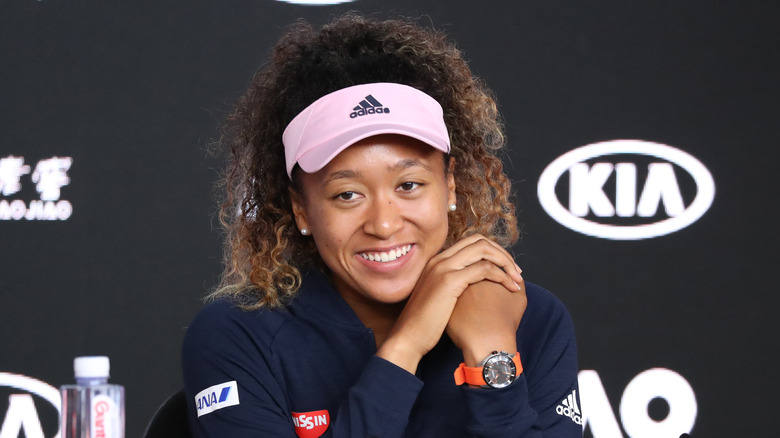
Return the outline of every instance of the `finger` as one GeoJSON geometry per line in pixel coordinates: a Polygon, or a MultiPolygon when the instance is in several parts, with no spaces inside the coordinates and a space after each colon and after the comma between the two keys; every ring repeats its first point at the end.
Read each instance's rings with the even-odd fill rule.
{"type": "Polygon", "coordinates": [[[485,237],[479,234],[475,234],[466,237],[460,240],[436,256],[443,260],[451,258],[464,251],[472,252],[476,250],[478,255],[482,251],[488,250],[492,248],[499,252],[502,252],[508,254],[499,246],[485,237]]]}
{"type": "Polygon", "coordinates": [[[521,292],[524,290],[522,283],[518,283],[503,270],[494,263],[487,260],[482,260],[471,264],[459,270],[452,270],[445,275],[445,282],[454,282],[459,293],[458,295],[470,285],[486,280],[503,285],[508,290],[514,292],[521,292]]]}
{"type": "Polygon", "coordinates": [[[514,267],[509,269],[516,271],[518,275],[522,275],[522,269],[516,264],[513,256],[504,248],[498,244],[498,243],[491,239],[485,238],[484,240],[494,246],[498,251],[502,252],[506,256],[513,266],[514,267]]]}
{"type": "Polygon", "coordinates": [[[521,272],[509,254],[497,244],[483,237],[479,239],[471,239],[472,241],[453,253],[441,253],[442,259],[435,262],[454,270],[462,269],[469,265],[485,260],[489,261],[501,268],[516,282],[522,282],[521,272]]]}
{"type": "Polygon", "coordinates": [[[485,239],[484,235],[478,234],[473,234],[463,238],[459,240],[454,243],[449,247],[441,251],[440,255],[446,258],[451,256],[471,244],[481,239],[485,239]]]}
{"type": "Polygon", "coordinates": [[[497,250],[506,256],[507,260],[507,263],[498,263],[509,273],[513,272],[517,275],[513,276],[517,282],[521,279],[522,269],[515,263],[514,258],[510,253],[496,242],[480,234],[474,234],[461,239],[441,254],[445,257],[450,257],[454,254],[476,243],[487,243],[493,246],[497,250]]]}
{"type": "Polygon", "coordinates": [[[525,294],[525,289],[526,291],[524,280],[522,278],[520,282],[515,282],[515,284],[517,287],[518,288],[514,290],[510,290],[514,293],[520,293],[525,294]]]}

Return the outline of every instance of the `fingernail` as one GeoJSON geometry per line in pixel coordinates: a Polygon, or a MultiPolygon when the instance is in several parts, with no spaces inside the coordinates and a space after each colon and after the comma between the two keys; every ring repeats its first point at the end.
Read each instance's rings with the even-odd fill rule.
{"type": "Polygon", "coordinates": [[[520,274],[521,273],[523,272],[521,268],[520,269],[519,265],[515,264],[516,267],[520,274]]]}
{"type": "Polygon", "coordinates": [[[517,288],[518,291],[519,289],[519,291],[523,289],[521,287],[516,281],[515,284],[517,288]]]}

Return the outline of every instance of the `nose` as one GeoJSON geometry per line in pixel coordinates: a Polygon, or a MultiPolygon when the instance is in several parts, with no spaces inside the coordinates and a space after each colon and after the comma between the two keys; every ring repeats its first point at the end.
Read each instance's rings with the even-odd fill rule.
{"type": "Polygon", "coordinates": [[[385,198],[386,199],[378,199],[369,206],[367,212],[363,228],[366,233],[377,237],[381,239],[388,239],[403,227],[403,218],[398,203],[385,198]]]}

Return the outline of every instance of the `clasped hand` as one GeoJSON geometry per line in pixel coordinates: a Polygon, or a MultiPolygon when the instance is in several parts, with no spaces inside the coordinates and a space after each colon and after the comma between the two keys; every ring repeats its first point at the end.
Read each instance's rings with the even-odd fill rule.
{"type": "Polygon", "coordinates": [[[493,350],[516,351],[516,332],[526,307],[525,289],[521,271],[507,251],[486,237],[476,234],[462,239],[429,260],[387,340],[378,351],[378,355],[414,373],[421,358],[435,346],[445,331],[453,341],[462,351],[467,365],[473,366],[493,350]]]}

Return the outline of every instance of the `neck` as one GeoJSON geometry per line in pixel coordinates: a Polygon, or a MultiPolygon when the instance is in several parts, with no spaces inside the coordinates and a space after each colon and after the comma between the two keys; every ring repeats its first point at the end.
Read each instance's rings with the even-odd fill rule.
{"type": "Polygon", "coordinates": [[[404,307],[406,302],[392,303],[384,303],[371,300],[353,290],[347,286],[336,281],[335,287],[337,291],[352,309],[364,325],[372,330],[374,334],[377,350],[381,347],[393,328],[395,323],[404,307]]]}

